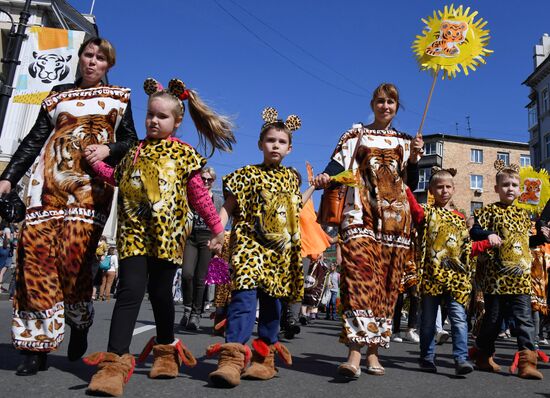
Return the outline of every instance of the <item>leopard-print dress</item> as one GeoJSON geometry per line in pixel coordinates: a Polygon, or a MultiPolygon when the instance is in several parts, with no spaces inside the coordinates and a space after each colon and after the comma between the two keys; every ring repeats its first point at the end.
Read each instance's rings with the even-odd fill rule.
{"type": "Polygon", "coordinates": [[[377,344],[388,348],[392,329],[392,317],[403,273],[403,267],[410,255],[411,245],[411,218],[409,204],[406,196],[403,178],[410,153],[410,144],[412,137],[394,130],[370,130],[364,127],[351,129],[342,136],[331,158],[347,169],[351,161],[355,147],[359,145],[353,169],[360,177],[360,186],[348,190],[340,232],[342,243],[341,299],[343,307],[343,326],[340,341],[346,344],[354,343],[361,345],[377,344]],[[362,132],[361,142],[357,141],[362,132]]]}
{"type": "Polygon", "coordinates": [[[261,289],[271,296],[277,298],[285,298],[290,301],[300,301],[303,296],[303,276],[299,224],[299,214],[301,207],[301,197],[297,177],[290,169],[283,166],[270,167],[263,165],[250,165],[237,170],[223,178],[224,194],[230,193],[236,198],[237,208],[233,215],[231,259],[230,264],[234,271],[232,288],[236,290],[261,289]]]}
{"type": "Polygon", "coordinates": [[[193,215],[187,200],[187,183],[193,173],[199,170],[206,164],[206,160],[191,146],[176,139],[147,139],[128,152],[116,169],[115,178],[119,187],[118,212],[119,217],[117,246],[120,259],[135,256],[148,256],[169,261],[180,266],[183,262],[183,253],[186,239],[192,229],[193,215]]]}

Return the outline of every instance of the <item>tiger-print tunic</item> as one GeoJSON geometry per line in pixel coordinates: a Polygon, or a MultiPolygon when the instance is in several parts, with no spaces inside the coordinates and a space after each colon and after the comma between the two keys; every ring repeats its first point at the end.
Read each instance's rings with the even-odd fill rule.
{"type": "MultiPolygon", "coordinates": [[[[114,189],[96,177],[83,157],[83,150],[90,144],[106,144],[115,142],[121,122],[128,109],[130,90],[122,87],[105,86],[80,89],[75,86],[64,91],[53,92],[43,101],[41,115],[46,115],[52,130],[38,132],[46,139],[31,169],[30,184],[28,192],[26,218],[20,236],[17,257],[17,281],[13,312],[12,333],[14,346],[19,349],[48,352],[56,349],[63,339],[66,324],[81,329],[88,329],[93,321],[92,286],[92,265],[96,260],[95,251],[109,214],[114,189]]],[[[20,145],[27,150],[37,142],[35,137],[32,145],[26,140],[20,145]]]]}
{"type": "Polygon", "coordinates": [[[343,134],[331,158],[347,169],[351,161],[355,147],[360,145],[353,167],[354,171],[360,175],[360,186],[353,189],[348,189],[341,228],[342,250],[341,296],[343,308],[343,328],[340,341],[346,344],[353,343],[363,345],[375,343],[388,348],[392,329],[392,316],[403,273],[403,266],[410,257],[411,235],[411,220],[409,204],[406,196],[403,178],[410,153],[410,144],[412,137],[394,130],[377,131],[359,127],[350,130],[343,134]],[[361,132],[363,133],[360,144],[357,140],[361,132]]]}
{"type": "Polygon", "coordinates": [[[301,254],[299,223],[299,214],[301,207],[301,197],[297,177],[290,169],[283,166],[271,167],[263,165],[249,165],[237,170],[223,178],[224,195],[230,193],[236,198],[237,208],[233,215],[232,238],[232,253],[230,263],[234,270],[233,289],[238,290],[260,288],[272,297],[285,298],[291,301],[300,301],[303,296],[303,274],[301,254]]]}
{"type": "Polygon", "coordinates": [[[545,315],[548,313],[547,295],[548,283],[548,277],[547,266],[550,260],[550,244],[547,243],[531,250],[533,260],[531,268],[531,283],[532,287],[531,304],[533,311],[538,311],[545,315]]]}

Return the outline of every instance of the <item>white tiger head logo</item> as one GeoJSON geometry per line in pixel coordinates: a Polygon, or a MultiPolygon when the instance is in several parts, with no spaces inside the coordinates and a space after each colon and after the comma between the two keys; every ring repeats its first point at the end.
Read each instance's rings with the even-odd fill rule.
{"type": "Polygon", "coordinates": [[[69,55],[65,57],[57,54],[42,54],[38,55],[34,50],[33,55],[35,61],[30,64],[28,68],[29,74],[34,78],[38,78],[44,83],[48,84],[54,81],[62,81],[68,76],[70,69],[67,64],[73,56],[69,55]]]}

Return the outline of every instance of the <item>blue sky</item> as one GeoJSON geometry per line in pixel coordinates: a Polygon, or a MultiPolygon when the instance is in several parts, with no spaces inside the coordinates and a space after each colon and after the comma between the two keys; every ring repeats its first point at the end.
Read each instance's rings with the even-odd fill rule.
{"type": "MultiPolygon", "coordinates": [[[[274,106],[282,117],[295,112],[301,117],[304,126],[294,135],[294,149],[283,163],[296,167],[305,174],[305,160],[310,161],[316,172],[322,171],[340,135],[356,121],[370,122],[372,115],[369,105],[372,90],[381,82],[393,82],[399,87],[404,108],[399,111],[394,127],[413,135],[418,128],[432,77],[419,69],[410,47],[416,35],[424,28],[421,19],[451,3],[436,1],[371,1],[279,0],[275,1],[243,0],[202,0],[138,2],[96,0],[94,11],[101,35],[112,41],[117,49],[117,64],[110,72],[110,83],[131,87],[135,122],[140,136],[144,135],[144,120],[146,97],[141,87],[144,79],[150,76],[166,84],[171,77],[179,77],[217,110],[235,117],[237,142],[234,153],[214,155],[209,162],[222,175],[246,164],[262,162],[262,155],[256,146],[264,106],[274,106]]],[[[533,47],[545,32],[550,33],[550,1],[512,1],[481,0],[462,4],[478,11],[480,17],[488,21],[491,37],[488,48],[494,50],[487,63],[467,77],[460,73],[456,79],[437,82],[424,133],[456,133],[457,121],[460,135],[467,135],[466,116],[470,117],[472,136],[476,137],[522,141],[528,141],[526,104],[529,89],[521,84],[533,70],[533,47]]],[[[194,145],[198,135],[188,114],[179,132],[182,139],[194,145]]],[[[92,0],[72,0],[71,4],[83,13],[89,12],[92,0]]]]}

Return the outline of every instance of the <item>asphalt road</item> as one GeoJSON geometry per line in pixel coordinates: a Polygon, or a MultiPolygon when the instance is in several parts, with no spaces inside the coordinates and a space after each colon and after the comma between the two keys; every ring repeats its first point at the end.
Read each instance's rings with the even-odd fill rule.
{"type": "MultiPolygon", "coordinates": [[[[288,369],[281,364],[278,377],[268,381],[242,381],[241,385],[233,389],[217,389],[209,384],[207,374],[216,368],[216,359],[205,358],[205,346],[222,339],[210,336],[212,321],[203,317],[202,328],[198,333],[187,333],[177,334],[198,358],[198,365],[193,369],[182,368],[179,378],[168,380],[152,380],[147,377],[151,359],[144,365],[138,367],[125,389],[125,396],[130,397],[265,397],[274,398],[355,396],[360,397],[483,397],[550,397],[550,365],[544,363],[540,367],[547,380],[540,381],[523,380],[504,372],[497,374],[475,372],[464,378],[455,377],[450,342],[437,347],[438,374],[427,374],[419,371],[417,366],[418,346],[411,343],[393,343],[390,349],[381,351],[381,361],[386,370],[386,376],[371,376],[364,373],[357,381],[343,382],[335,378],[337,365],[345,359],[345,347],[337,342],[339,322],[319,320],[314,325],[302,328],[302,333],[292,340],[285,343],[293,355],[294,365],[288,369]]],[[[18,377],[13,372],[20,360],[19,354],[12,348],[10,340],[11,302],[0,300],[0,363],[0,397],[7,398],[53,397],[57,398],[85,396],[86,387],[95,369],[80,362],[69,362],[66,358],[66,344],[49,356],[49,370],[32,377],[18,377]]],[[[89,353],[106,349],[107,336],[113,303],[96,303],[96,319],[89,336],[89,353]]],[[[144,300],[131,347],[133,353],[138,354],[155,331],[151,308],[148,301],[144,300]]],[[[513,341],[499,341],[496,361],[502,365],[511,363],[515,348],[513,341]]],[[[180,304],[177,308],[177,321],[181,315],[180,304]]]]}

